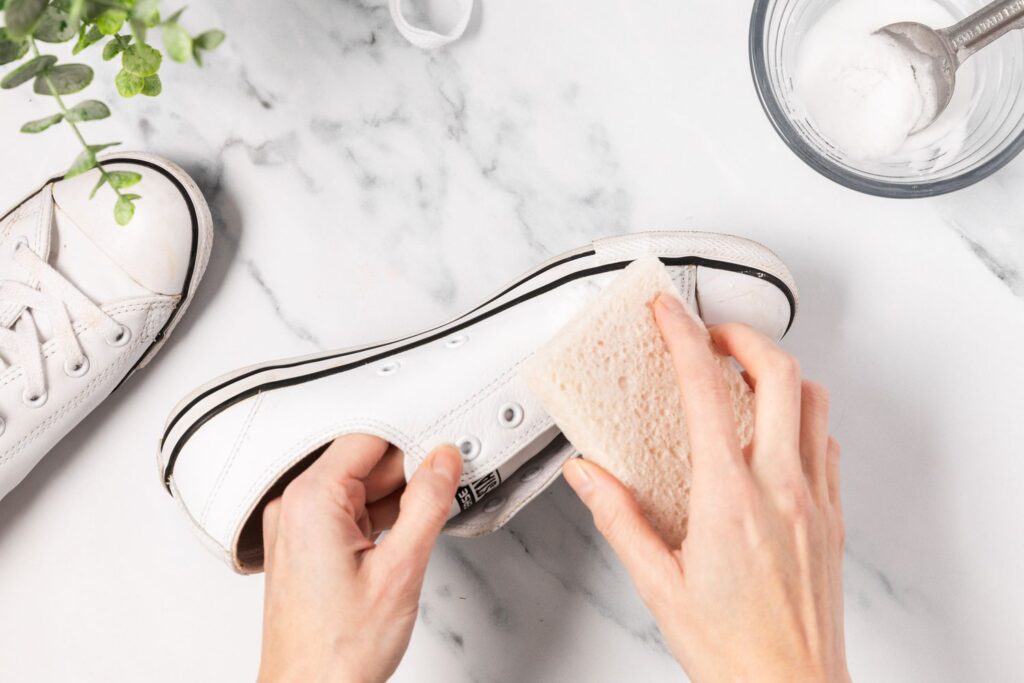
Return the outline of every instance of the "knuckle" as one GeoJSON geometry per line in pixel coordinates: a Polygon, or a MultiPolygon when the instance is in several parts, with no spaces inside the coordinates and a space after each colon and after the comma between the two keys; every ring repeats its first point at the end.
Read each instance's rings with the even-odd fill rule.
{"type": "Polygon", "coordinates": [[[830,456],[837,458],[839,458],[841,454],[841,447],[838,441],[833,437],[829,435],[827,449],[830,456]]]}
{"type": "Polygon", "coordinates": [[[624,516],[620,508],[616,507],[606,508],[595,511],[594,518],[595,526],[602,535],[608,538],[616,537],[619,533],[624,523],[624,516]]]}
{"type": "Polygon", "coordinates": [[[810,381],[804,381],[802,391],[804,398],[811,406],[813,410],[822,413],[827,413],[829,409],[830,401],[829,393],[826,387],[816,382],[810,381]]]}
{"type": "Polygon", "coordinates": [[[837,514],[834,521],[835,525],[836,538],[839,550],[845,549],[846,537],[846,528],[845,523],[841,515],[837,514]]]}
{"type": "Polygon", "coordinates": [[[780,351],[772,351],[767,362],[770,374],[779,382],[788,385],[799,385],[801,378],[801,370],[799,362],[792,356],[780,351]]]}
{"type": "Polygon", "coordinates": [[[780,499],[780,507],[784,516],[792,522],[804,522],[810,518],[814,505],[809,489],[804,483],[800,482],[788,486],[782,491],[780,499]]]}
{"type": "Polygon", "coordinates": [[[407,514],[411,510],[423,521],[433,523],[442,521],[446,518],[450,508],[450,501],[444,500],[424,488],[418,487],[409,487],[402,495],[400,501],[400,511],[407,514]]]}
{"type": "Polygon", "coordinates": [[[265,506],[262,515],[265,526],[268,520],[275,520],[280,516],[282,502],[280,496],[270,501],[265,506]]]}

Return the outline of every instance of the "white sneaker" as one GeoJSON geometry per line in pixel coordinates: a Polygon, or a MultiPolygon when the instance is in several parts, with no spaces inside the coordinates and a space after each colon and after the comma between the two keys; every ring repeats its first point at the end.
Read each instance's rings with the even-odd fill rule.
{"type": "Polygon", "coordinates": [[[434,329],[391,342],[247,367],[216,379],[187,396],[171,414],[162,440],[161,459],[165,484],[208,545],[239,573],[257,571],[262,565],[261,509],[340,435],[356,432],[378,435],[404,451],[407,478],[434,446],[455,443],[464,455],[464,471],[446,533],[473,537],[499,528],[557,477],[562,463],[575,453],[518,375],[521,364],[634,259],[648,255],[661,256],[679,285],[707,322],[744,321],[779,339],[791,324],[797,308],[795,285],[785,265],[771,251],[747,239],[706,233],[668,232],[629,235],[602,240],[549,261],[464,315],[434,329]]]}
{"type": "Polygon", "coordinates": [[[107,170],[137,171],[144,178],[130,191],[140,195],[134,219],[125,228],[114,222],[112,190],[105,186],[92,201],[89,195],[99,175],[97,170],[67,180],[53,179],[0,218],[0,499],[22,480],[43,456],[121,383],[151,360],[184,312],[206,267],[212,240],[212,225],[207,205],[195,183],[176,165],[148,154],[118,154],[103,160],[107,170]]]}

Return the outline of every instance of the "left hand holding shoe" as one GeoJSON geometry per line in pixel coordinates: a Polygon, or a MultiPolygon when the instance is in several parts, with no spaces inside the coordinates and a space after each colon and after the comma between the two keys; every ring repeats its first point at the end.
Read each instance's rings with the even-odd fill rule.
{"type": "Polygon", "coordinates": [[[396,669],[408,645],[417,615],[422,585],[430,553],[448,515],[461,473],[462,460],[454,446],[441,446],[426,459],[405,488],[401,453],[379,438],[356,434],[338,438],[317,461],[286,487],[284,495],[268,504],[263,514],[266,581],[263,646],[259,677],[260,682],[309,681],[384,682],[396,669]],[[381,531],[390,528],[388,536],[378,545],[373,541],[381,531]]]}

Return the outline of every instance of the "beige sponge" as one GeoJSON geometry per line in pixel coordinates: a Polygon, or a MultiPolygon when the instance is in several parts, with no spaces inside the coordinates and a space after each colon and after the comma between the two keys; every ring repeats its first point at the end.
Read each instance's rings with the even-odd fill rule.
{"type": "MultiPolygon", "coordinates": [[[[635,261],[584,310],[528,361],[523,371],[524,378],[568,439],[583,456],[614,474],[634,495],[656,530],[670,544],[677,547],[685,537],[690,483],[690,450],[679,386],[672,361],[655,322],[651,305],[660,293],[681,297],[665,267],[654,256],[635,261]]],[[[745,446],[752,439],[753,413],[752,394],[736,367],[724,357],[717,358],[730,389],[740,442],[745,446]]]]}

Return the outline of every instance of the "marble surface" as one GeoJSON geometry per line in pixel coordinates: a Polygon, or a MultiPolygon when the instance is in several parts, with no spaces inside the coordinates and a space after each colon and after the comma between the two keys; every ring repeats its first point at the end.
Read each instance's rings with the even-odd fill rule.
{"type": "MultiPolygon", "coordinates": [[[[162,99],[121,102],[112,97],[112,72],[105,68],[93,91],[116,103],[114,120],[88,126],[94,140],[111,138],[176,159],[198,178],[213,207],[218,232],[210,267],[194,307],[159,359],[79,426],[0,507],[0,681],[251,681],[258,653],[263,578],[233,576],[200,546],[157,481],[156,438],[167,412],[182,394],[216,373],[269,358],[349,345],[414,331],[457,312],[544,258],[605,234],[657,228],[707,229],[744,235],[767,243],[788,261],[801,287],[802,307],[786,345],[833,394],[835,434],[844,446],[843,485],[849,532],[846,572],[848,648],[853,677],[862,681],[1007,681],[1024,679],[1024,515],[1019,511],[1024,478],[1024,362],[1024,159],[978,186],[937,200],[901,202],[856,195],[812,173],[777,139],[757,104],[745,56],[749,3],[711,1],[483,0],[463,41],[434,54],[416,50],[397,37],[383,0],[197,0],[184,16],[191,27],[224,26],[230,39],[202,72],[168,64],[162,99]]],[[[568,488],[559,482],[501,532],[481,540],[443,540],[428,572],[421,618],[395,681],[676,681],[683,678],[623,571],[568,488]]],[[[67,130],[20,136],[16,127],[48,106],[20,92],[0,94],[0,207],[10,204],[75,155],[67,130]]]]}

